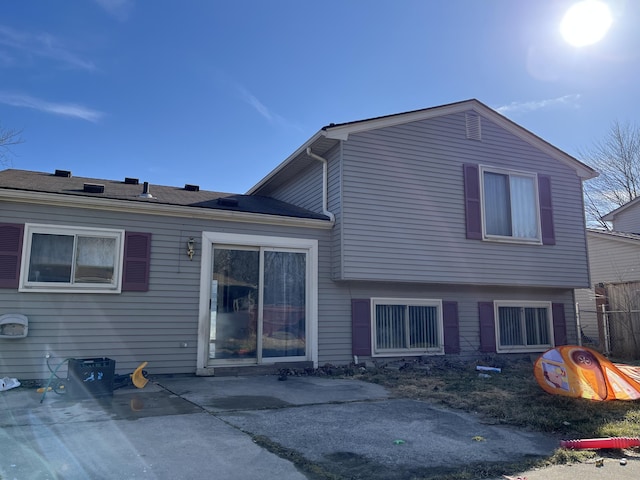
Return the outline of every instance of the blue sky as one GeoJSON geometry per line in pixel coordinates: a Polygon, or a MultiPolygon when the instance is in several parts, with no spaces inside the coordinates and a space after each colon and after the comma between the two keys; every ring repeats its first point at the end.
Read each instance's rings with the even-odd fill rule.
{"type": "Polygon", "coordinates": [[[66,0],[62,2],[35,0],[3,2],[0,12],[0,122],[3,127],[21,129],[24,143],[15,147],[10,167],[36,171],[71,170],[74,175],[106,179],[134,177],[160,185],[198,184],[205,190],[244,193],[324,125],[374,117],[476,98],[575,157],[605,136],[613,121],[636,123],[640,98],[640,3],[636,0],[608,0],[614,24],[602,42],[581,49],[568,45],[559,34],[560,20],[574,0],[325,0],[321,1],[285,0],[66,0]]]}

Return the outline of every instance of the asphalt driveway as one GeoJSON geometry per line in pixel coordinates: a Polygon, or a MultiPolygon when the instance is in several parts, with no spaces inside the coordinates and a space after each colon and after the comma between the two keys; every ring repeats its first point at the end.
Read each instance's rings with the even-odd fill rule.
{"type": "MultiPolygon", "coordinates": [[[[349,479],[407,479],[460,469],[477,462],[503,462],[547,456],[558,447],[558,438],[508,427],[485,424],[475,416],[435,407],[425,402],[392,398],[382,386],[354,380],[312,377],[292,377],[280,382],[277,376],[227,377],[156,377],[142,390],[131,387],[116,390],[111,398],[76,400],[49,393],[45,399],[33,389],[21,387],[0,393],[0,479],[183,479],[208,478],[243,479],[318,479],[331,477],[349,479]]],[[[639,465],[631,461],[624,467],[612,463],[598,470],[592,465],[574,466],[570,477],[534,477],[539,472],[528,472],[529,478],[576,478],[577,468],[587,468],[582,479],[603,478],[602,473],[615,472],[615,478],[638,478],[639,465]]]]}

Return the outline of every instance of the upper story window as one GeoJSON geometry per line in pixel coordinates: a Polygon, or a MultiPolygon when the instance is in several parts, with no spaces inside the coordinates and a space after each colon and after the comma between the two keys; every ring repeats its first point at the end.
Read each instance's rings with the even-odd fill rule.
{"type": "Polygon", "coordinates": [[[121,286],[123,250],[124,244],[124,231],[118,230],[26,224],[20,284],[20,291],[42,290],[47,291],[62,291],[77,290],[95,292],[120,292],[121,286]]]}
{"type": "Polygon", "coordinates": [[[540,243],[540,220],[537,181],[536,174],[492,169],[481,166],[482,210],[484,237],[488,239],[519,241],[540,243]]]}
{"type": "Polygon", "coordinates": [[[438,300],[406,299],[374,298],[372,302],[374,347],[374,356],[381,355],[416,354],[434,353],[439,354],[444,353],[442,301],[438,300]]]}

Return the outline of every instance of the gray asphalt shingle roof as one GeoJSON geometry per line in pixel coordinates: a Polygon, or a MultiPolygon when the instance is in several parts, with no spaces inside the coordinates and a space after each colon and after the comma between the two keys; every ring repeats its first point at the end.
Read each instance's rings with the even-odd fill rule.
{"type": "Polygon", "coordinates": [[[0,189],[5,189],[85,197],[101,198],[164,205],[171,205],[272,215],[312,219],[329,220],[326,216],[269,197],[218,192],[202,190],[193,191],[186,188],[156,185],[150,185],[149,190],[153,198],[146,198],[141,195],[143,191],[143,182],[125,183],[125,179],[120,181],[71,176],[58,176],[54,173],[38,172],[14,169],[0,170],[0,189]],[[100,185],[105,187],[103,193],[94,193],[85,190],[85,185],[100,185]]]}

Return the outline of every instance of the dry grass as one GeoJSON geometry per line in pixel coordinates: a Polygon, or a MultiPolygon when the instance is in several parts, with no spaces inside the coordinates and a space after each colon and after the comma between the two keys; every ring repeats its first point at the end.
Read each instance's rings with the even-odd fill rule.
{"type": "MultiPolygon", "coordinates": [[[[531,359],[509,360],[494,358],[481,362],[459,362],[440,357],[380,364],[374,368],[354,369],[354,376],[359,379],[383,385],[391,391],[394,396],[428,401],[448,407],[476,413],[492,423],[517,426],[543,432],[556,434],[562,439],[609,437],[613,436],[640,437],[640,401],[628,402],[622,401],[600,402],[551,395],[542,390],[533,376],[533,364],[531,359]],[[476,369],[477,365],[501,367],[501,373],[488,373],[489,377],[483,376],[476,369]]],[[[558,448],[553,456],[537,464],[558,464],[584,461],[595,456],[594,451],[574,451],[558,448]]],[[[491,476],[492,467],[480,465],[471,472],[460,472],[448,479],[483,478],[491,476]]],[[[629,451],[633,455],[639,452],[629,451]]]]}
{"type": "Polygon", "coordinates": [[[376,368],[371,368],[356,370],[354,377],[367,381],[384,385],[396,396],[424,400],[450,407],[480,414],[487,420],[495,423],[526,427],[534,430],[578,437],[597,436],[640,436],[640,402],[626,402],[622,401],[600,402],[551,395],[542,390],[533,376],[533,366],[531,360],[496,360],[485,362],[457,362],[445,359],[435,358],[421,361],[398,362],[380,365],[376,368]],[[475,369],[477,365],[496,366],[502,369],[501,373],[488,373],[488,379],[475,369]]]}

